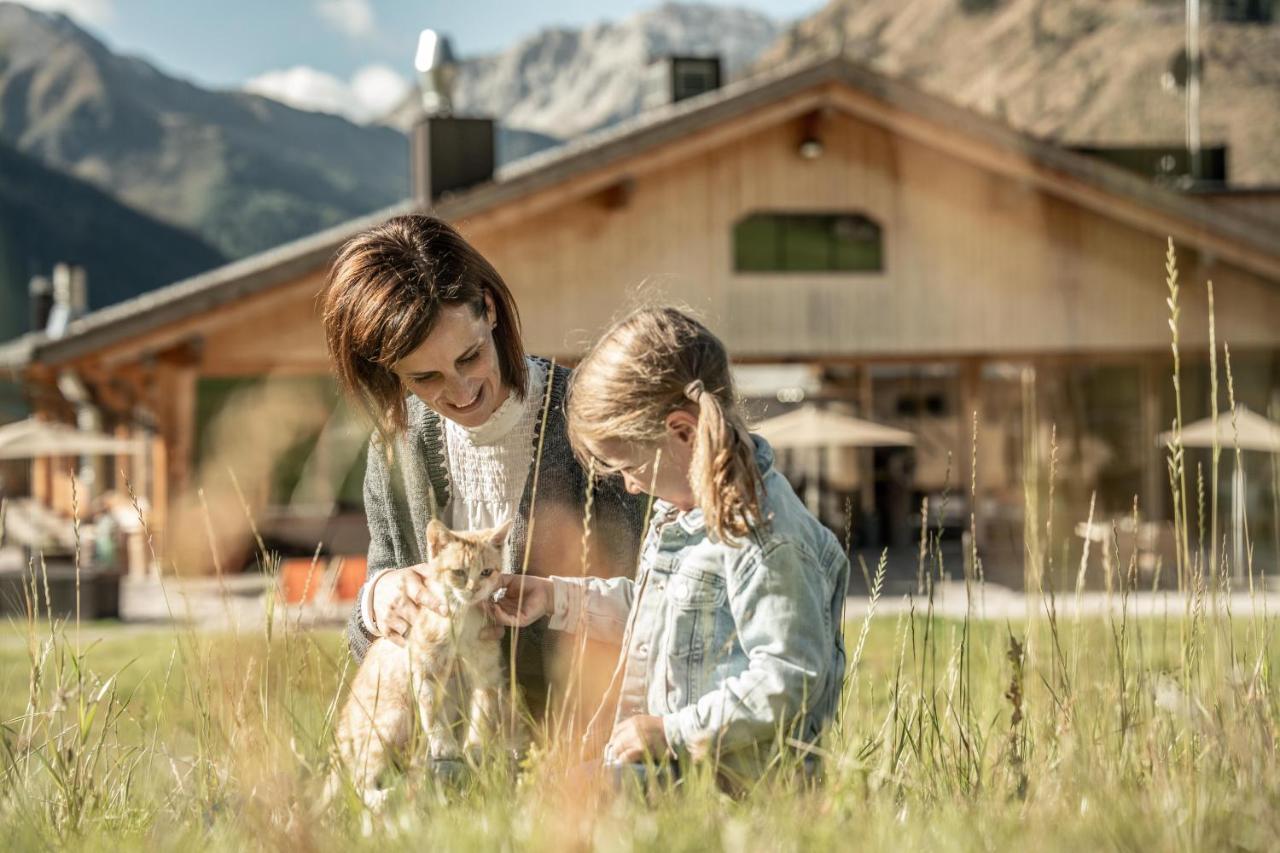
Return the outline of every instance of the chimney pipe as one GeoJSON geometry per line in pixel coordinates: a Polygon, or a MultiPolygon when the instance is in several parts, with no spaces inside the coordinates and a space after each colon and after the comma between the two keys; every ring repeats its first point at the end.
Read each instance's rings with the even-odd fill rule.
{"type": "Polygon", "coordinates": [[[60,337],[65,333],[68,323],[87,313],[87,277],[84,269],[64,263],[59,263],[54,266],[52,278],[52,298],[44,329],[49,336],[55,338],[60,337]]]}
{"type": "Polygon", "coordinates": [[[698,57],[686,56],[672,56],[668,58],[670,81],[670,101],[674,103],[718,89],[722,84],[722,66],[719,56],[698,57]]]}
{"type": "Polygon", "coordinates": [[[423,112],[412,128],[410,139],[411,191],[415,201],[424,208],[429,207],[445,193],[460,191],[492,179],[495,168],[495,122],[488,118],[461,118],[453,115],[453,88],[457,75],[457,67],[448,38],[425,29],[420,36],[415,61],[423,112]]]}

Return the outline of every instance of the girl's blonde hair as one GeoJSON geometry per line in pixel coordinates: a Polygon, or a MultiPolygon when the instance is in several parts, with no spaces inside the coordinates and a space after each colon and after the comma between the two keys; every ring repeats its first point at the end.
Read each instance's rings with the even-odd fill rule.
{"type": "Polygon", "coordinates": [[[689,479],[697,505],[703,510],[709,532],[723,541],[745,536],[761,519],[761,482],[752,438],[736,406],[727,352],[719,339],[700,322],[673,308],[641,308],[609,328],[574,372],[567,402],[568,431],[574,451],[585,467],[594,459],[597,471],[603,470],[597,451],[603,440],[619,440],[638,445],[654,444],[666,434],[665,417],[679,408],[697,416],[697,428],[689,479]]]}

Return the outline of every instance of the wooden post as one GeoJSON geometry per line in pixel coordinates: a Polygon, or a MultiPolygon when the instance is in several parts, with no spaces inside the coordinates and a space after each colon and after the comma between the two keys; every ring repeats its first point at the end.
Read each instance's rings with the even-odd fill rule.
{"type": "MultiPolygon", "coordinates": [[[[956,469],[960,474],[960,481],[957,485],[957,492],[964,497],[965,505],[969,505],[972,512],[976,512],[976,507],[971,505],[978,495],[971,493],[971,487],[974,483],[973,449],[975,413],[981,413],[981,360],[972,358],[963,360],[960,365],[960,411],[958,435],[959,445],[955,451],[958,455],[956,469]]],[[[978,428],[981,429],[981,420],[979,415],[978,428]]]]}
{"type": "Polygon", "coordinates": [[[52,474],[51,459],[46,456],[33,458],[31,465],[31,483],[32,495],[36,502],[46,507],[51,506],[52,496],[52,474]]]}
{"type": "MultiPolygon", "coordinates": [[[[168,522],[169,495],[168,454],[163,433],[158,432],[150,439],[151,463],[149,500],[151,505],[149,524],[152,536],[154,550],[157,557],[164,553],[168,522]]],[[[152,565],[152,571],[157,574],[160,572],[160,565],[152,565]]]]}
{"type": "MultiPolygon", "coordinates": [[[[863,448],[856,451],[859,469],[860,511],[865,514],[872,510],[875,502],[874,479],[874,450],[870,448],[863,448]]],[[[858,413],[860,417],[870,420],[875,420],[873,410],[874,401],[872,377],[869,364],[863,363],[857,368],[858,396],[858,413]]]]}
{"type": "Polygon", "coordinates": [[[1160,359],[1156,357],[1143,358],[1140,367],[1140,445],[1142,449],[1142,494],[1140,498],[1139,510],[1143,518],[1149,520],[1163,520],[1167,505],[1165,498],[1167,484],[1163,474],[1165,470],[1165,450],[1158,445],[1158,436],[1169,427],[1161,424],[1160,390],[1163,382],[1160,359]]]}
{"type": "Polygon", "coordinates": [[[153,487],[155,493],[152,513],[164,542],[156,548],[162,559],[171,555],[176,531],[170,528],[182,501],[193,487],[192,476],[194,460],[196,390],[201,352],[199,342],[195,340],[170,349],[157,356],[155,367],[154,402],[157,426],[153,454],[154,470],[153,487]]]}

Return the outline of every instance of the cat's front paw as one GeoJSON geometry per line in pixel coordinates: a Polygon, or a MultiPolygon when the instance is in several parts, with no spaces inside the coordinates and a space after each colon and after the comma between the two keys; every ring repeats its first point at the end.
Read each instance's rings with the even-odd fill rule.
{"type": "Polygon", "coordinates": [[[433,735],[429,735],[427,739],[427,757],[433,761],[446,760],[458,760],[461,756],[460,750],[452,737],[433,735]]]}
{"type": "Polygon", "coordinates": [[[467,754],[471,756],[477,756],[483,752],[489,739],[475,729],[473,729],[468,732],[464,745],[464,749],[467,754]]]}
{"type": "Polygon", "coordinates": [[[370,788],[362,792],[362,798],[365,805],[368,810],[374,813],[380,813],[385,806],[390,794],[389,789],[370,788]]]}

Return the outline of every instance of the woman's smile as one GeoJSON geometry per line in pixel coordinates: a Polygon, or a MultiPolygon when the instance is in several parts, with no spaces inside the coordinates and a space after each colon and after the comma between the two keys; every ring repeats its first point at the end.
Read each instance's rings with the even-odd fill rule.
{"type": "Polygon", "coordinates": [[[475,392],[474,396],[467,402],[462,404],[454,403],[449,403],[449,407],[459,414],[467,414],[471,413],[477,409],[483,401],[485,386],[482,384],[475,392]]]}

